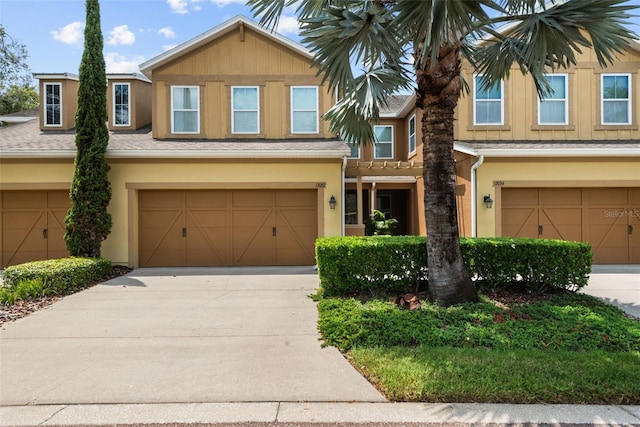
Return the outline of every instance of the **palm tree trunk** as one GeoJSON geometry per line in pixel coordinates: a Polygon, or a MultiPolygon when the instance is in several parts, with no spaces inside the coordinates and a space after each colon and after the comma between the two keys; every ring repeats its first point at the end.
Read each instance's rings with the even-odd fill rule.
{"type": "Polygon", "coordinates": [[[424,109],[422,122],[424,166],[423,173],[425,189],[424,199],[427,230],[428,278],[428,285],[431,298],[440,304],[447,305],[478,300],[477,291],[464,266],[460,247],[457,217],[453,126],[455,108],[461,93],[460,72],[460,61],[457,48],[447,49],[442,48],[439,53],[439,57],[434,66],[427,62],[426,66],[417,70],[418,94],[418,106],[424,109]]]}

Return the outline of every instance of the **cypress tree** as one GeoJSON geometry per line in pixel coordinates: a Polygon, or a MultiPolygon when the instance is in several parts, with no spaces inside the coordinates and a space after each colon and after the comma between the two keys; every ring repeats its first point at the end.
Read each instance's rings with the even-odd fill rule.
{"type": "Polygon", "coordinates": [[[86,24],[84,34],[84,49],[79,72],[78,105],[75,122],[76,130],[75,141],[77,150],[75,161],[75,167],[70,194],[72,205],[65,219],[66,230],[65,240],[68,251],[73,256],[98,257],[101,252],[101,244],[110,232],[112,224],[111,215],[106,211],[111,198],[111,187],[108,177],[109,166],[106,160],[106,153],[109,137],[106,123],[107,119],[106,98],[107,85],[103,47],[103,39],[100,22],[100,9],[98,0],[86,0],[86,24]]]}

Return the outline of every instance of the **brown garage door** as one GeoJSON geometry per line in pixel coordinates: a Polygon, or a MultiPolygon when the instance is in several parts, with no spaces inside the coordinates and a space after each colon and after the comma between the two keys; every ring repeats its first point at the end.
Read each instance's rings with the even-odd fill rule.
{"type": "Polygon", "coordinates": [[[317,234],[317,198],[315,190],[236,190],[232,191],[210,190],[141,191],[139,200],[140,212],[140,266],[214,266],[237,265],[305,265],[314,263],[314,245],[317,234]]]}
{"type": "Polygon", "coordinates": [[[64,219],[70,206],[68,191],[5,191],[1,194],[1,218],[2,266],[14,265],[30,261],[64,257],[68,256],[64,239],[64,219]]]}
{"type": "Polygon", "coordinates": [[[640,188],[569,188],[565,189],[547,188],[540,189],[532,188],[520,189],[505,187],[502,191],[502,236],[558,239],[587,242],[592,244],[595,263],[609,264],[622,263],[640,263],[640,188]]]}

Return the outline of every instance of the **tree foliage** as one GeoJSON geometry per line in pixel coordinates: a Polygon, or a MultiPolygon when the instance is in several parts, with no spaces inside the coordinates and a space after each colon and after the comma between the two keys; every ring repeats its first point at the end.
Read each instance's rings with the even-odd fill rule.
{"type": "Polygon", "coordinates": [[[111,187],[108,177],[109,167],[105,158],[109,137],[107,126],[106,97],[107,84],[103,48],[103,40],[100,22],[99,0],[86,0],[86,19],[84,49],[79,72],[78,105],[76,116],[76,133],[75,140],[77,149],[74,174],[70,194],[72,205],[65,219],[66,230],[65,237],[67,248],[72,256],[100,257],[102,241],[110,234],[112,223],[111,215],[106,211],[111,198],[111,187]]]}
{"type": "Polygon", "coordinates": [[[16,112],[37,107],[39,101],[37,92],[31,85],[31,78],[28,65],[26,61],[28,57],[26,46],[11,37],[6,31],[4,26],[0,23],[0,115],[10,114],[16,112]]]}
{"type": "Polygon", "coordinates": [[[461,74],[462,60],[467,61],[481,77],[481,83],[485,90],[508,76],[514,66],[523,73],[530,74],[540,95],[549,95],[551,90],[545,73],[575,65],[582,50],[592,49],[601,67],[608,66],[629,43],[629,34],[625,27],[631,7],[623,0],[290,0],[249,0],[248,3],[264,25],[275,28],[285,8],[295,8],[304,42],[315,55],[319,73],[332,89],[338,89],[341,98],[324,116],[348,143],[368,144],[375,142],[371,124],[378,121],[380,108],[389,94],[409,89],[416,90],[417,107],[424,109],[422,123],[425,195],[425,214],[428,231],[429,289],[434,299],[443,304],[477,300],[477,294],[462,262],[457,223],[453,125],[455,108],[466,86],[461,74]],[[352,63],[363,69],[360,75],[354,75],[352,63]]]}

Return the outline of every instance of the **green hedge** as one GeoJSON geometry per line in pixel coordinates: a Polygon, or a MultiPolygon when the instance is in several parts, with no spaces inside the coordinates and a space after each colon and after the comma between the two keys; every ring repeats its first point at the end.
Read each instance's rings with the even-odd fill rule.
{"type": "MultiPolygon", "coordinates": [[[[112,274],[113,268],[110,261],[102,258],[72,258],[67,258],[36,261],[8,267],[5,270],[3,275],[4,287],[2,295],[9,303],[12,295],[22,293],[27,285],[31,288],[38,288],[41,296],[70,294],[108,277],[112,274]]],[[[25,295],[34,297],[39,295],[33,295],[34,291],[29,291],[25,295]]]]}
{"type": "MultiPolygon", "coordinates": [[[[368,237],[331,237],[318,239],[316,243],[316,255],[322,292],[328,296],[337,296],[359,294],[380,295],[415,290],[419,282],[428,279],[426,241],[425,236],[372,236],[368,237]]],[[[590,245],[586,243],[538,239],[508,238],[461,238],[461,248],[465,264],[478,289],[509,286],[515,284],[523,285],[533,292],[543,292],[553,288],[577,290],[586,285],[591,268],[592,254],[590,245]]]]}

